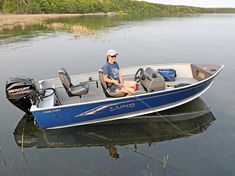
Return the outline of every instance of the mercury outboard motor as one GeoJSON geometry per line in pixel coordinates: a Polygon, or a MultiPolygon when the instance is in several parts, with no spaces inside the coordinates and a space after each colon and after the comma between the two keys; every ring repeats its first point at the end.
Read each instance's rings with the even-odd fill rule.
{"type": "Polygon", "coordinates": [[[6,95],[8,100],[17,107],[23,111],[27,113],[31,112],[29,111],[31,107],[31,106],[37,102],[39,96],[39,92],[37,88],[33,79],[29,78],[22,78],[17,77],[13,78],[10,78],[6,83],[6,95]]]}

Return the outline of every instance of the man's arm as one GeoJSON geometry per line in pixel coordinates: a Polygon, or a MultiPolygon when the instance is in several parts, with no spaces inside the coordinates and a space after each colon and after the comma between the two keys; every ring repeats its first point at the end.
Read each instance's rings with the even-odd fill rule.
{"type": "Polygon", "coordinates": [[[123,79],[121,71],[119,69],[119,78],[120,84],[123,84],[123,79]]]}
{"type": "Polygon", "coordinates": [[[116,85],[119,85],[119,82],[118,81],[113,79],[109,79],[107,75],[103,75],[103,77],[104,81],[108,83],[112,83],[116,85]]]}

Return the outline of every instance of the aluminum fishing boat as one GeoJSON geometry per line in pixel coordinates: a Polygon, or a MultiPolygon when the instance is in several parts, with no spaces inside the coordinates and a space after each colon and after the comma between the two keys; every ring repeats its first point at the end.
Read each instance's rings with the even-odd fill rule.
{"type": "Polygon", "coordinates": [[[38,82],[39,86],[36,86],[32,78],[12,78],[7,81],[6,86],[6,92],[8,100],[19,108],[27,113],[32,113],[32,114],[40,128],[52,129],[104,122],[128,118],[169,109],[183,104],[193,100],[203,94],[212,84],[214,79],[222,69],[224,65],[194,64],[181,63],[177,64],[147,65],[120,69],[125,80],[137,80],[139,89],[130,96],[114,93],[108,89],[106,84],[103,80],[103,76],[102,69],[96,72],[69,76],[68,72],[63,68],[58,70],[58,78],[42,80],[38,82]],[[174,81],[166,81],[156,70],[168,68],[175,70],[177,76],[174,81]]]}
{"type": "Polygon", "coordinates": [[[90,125],[52,130],[42,130],[33,124],[35,123],[26,115],[20,120],[14,131],[14,136],[16,144],[20,147],[29,148],[29,147],[46,148],[65,148],[76,147],[81,148],[96,147],[100,148],[101,147],[107,148],[111,146],[115,147],[120,146],[125,146],[134,145],[136,147],[142,144],[146,144],[150,145],[158,142],[171,140],[181,138],[190,137],[194,135],[202,133],[210,127],[216,120],[213,114],[209,108],[201,98],[196,99],[183,105],[167,110],[159,112],[131,118],[107,122],[90,125]],[[22,132],[24,136],[22,141],[22,132]]]}

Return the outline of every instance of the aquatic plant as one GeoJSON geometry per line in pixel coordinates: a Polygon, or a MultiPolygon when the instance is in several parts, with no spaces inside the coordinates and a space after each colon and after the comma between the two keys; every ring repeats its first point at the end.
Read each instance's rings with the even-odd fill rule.
{"type": "Polygon", "coordinates": [[[2,152],[2,147],[0,145],[0,152],[5,166],[7,166],[5,158],[2,152]]]}
{"type": "Polygon", "coordinates": [[[23,130],[21,137],[21,142],[22,140],[21,145],[21,152],[23,152],[24,148],[24,127],[23,130]]]}
{"type": "Polygon", "coordinates": [[[164,171],[166,169],[169,158],[169,154],[165,155],[164,154],[163,161],[163,165],[164,171]]]}
{"type": "Polygon", "coordinates": [[[89,29],[85,26],[79,25],[71,25],[64,23],[50,23],[52,24],[47,24],[47,26],[49,29],[58,31],[59,30],[65,30],[69,31],[73,33],[75,37],[79,37],[83,35],[87,35],[96,33],[94,31],[89,29]]]}
{"type": "Polygon", "coordinates": [[[147,168],[145,172],[145,176],[152,176],[154,174],[151,172],[150,165],[149,163],[147,166],[147,168]]]}

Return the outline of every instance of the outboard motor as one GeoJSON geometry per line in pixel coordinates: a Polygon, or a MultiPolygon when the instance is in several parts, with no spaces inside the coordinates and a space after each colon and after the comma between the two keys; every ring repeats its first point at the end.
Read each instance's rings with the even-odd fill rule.
{"type": "Polygon", "coordinates": [[[39,96],[39,92],[37,88],[36,87],[34,80],[30,78],[21,78],[17,77],[15,78],[10,78],[6,83],[6,95],[8,100],[17,107],[23,111],[27,113],[31,112],[29,111],[31,107],[31,106],[37,102],[39,96]]]}

